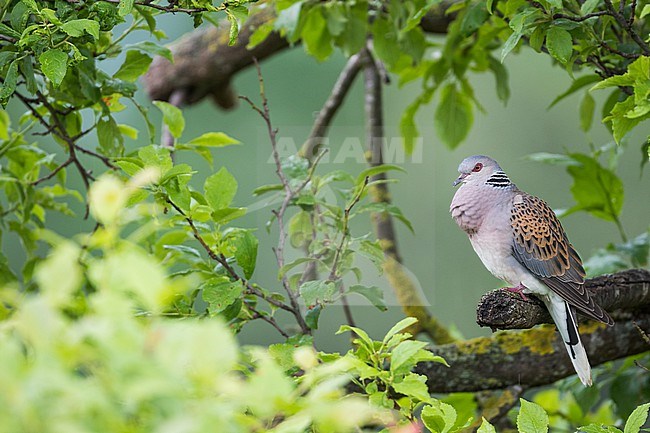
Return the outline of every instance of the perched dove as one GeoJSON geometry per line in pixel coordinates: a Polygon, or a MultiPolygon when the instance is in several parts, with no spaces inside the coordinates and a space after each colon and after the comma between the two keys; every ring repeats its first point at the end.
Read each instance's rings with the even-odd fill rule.
{"type": "Polygon", "coordinates": [[[578,376],[585,386],[592,385],[591,370],[585,350],[580,340],[577,327],[576,310],[588,317],[611,326],[614,322],[606,312],[595,303],[583,285],[585,275],[580,258],[568,239],[559,221],[550,207],[543,201],[518,189],[503,171],[496,161],[486,156],[476,155],[462,161],[458,169],[460,174],[453,185],[462,184],[452,200],[450,211],[457,224],[467,233],[473,248],[487,269],[495,276],[513,286],[505,289],[521,294],[534,294],[544,302],[560,333],[578,376]]]}

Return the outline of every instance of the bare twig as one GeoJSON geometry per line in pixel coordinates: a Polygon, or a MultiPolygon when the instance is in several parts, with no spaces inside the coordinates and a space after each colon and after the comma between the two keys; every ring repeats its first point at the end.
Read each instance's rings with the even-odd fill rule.
{"type": "Polygon", "coordinates": [[[626,53],[614,48],[605,42],[606,41],[601,41],[600,44],[601,46],[611,52],[620,56],[624,58],[631,59],[636,59],[640,57],[640,54],[630,53],[626,53]]]}
{"type": "Polygon", "coordinates": [[[252,307],[249,306],[248,309],[251,311],[253,319],[260,319],[268,323],[272,326],[285,338],[289,338],[289,336],[279,325],[275,319],[271,316],[267,316],[261,313],[252,307]]]}
{"type": "Polygon", "coordinates": [[[316,155],[322,143],[322,139],[326,136],[330,125],[335,115],[342,104],[361,68],[361,56],[355,53],[348,61],[344,68],[341,72],[328,98],[318,114],[309,136],[301,148],[300,155],[312,161],[316,155]]]}
{"type": "MultiPolygon", "coordinates": [[[[272,124],[268,102],[265,92],[263,76],[258,62],[254,58],[254,62],[257,70],[262,107],[261,108],[254,103],[247,96],[240,96],[240,98],[248,103],[262,118],[265,122],[272,149],[272,154],[276,169],[276,173],[283,187],[284,193],[284,198],[279,208],[273,211],[278,223],[279,233],[278,243],[274,251],[279,269],[285,265],[284,250],[287,238],[287,234],[284,225],[284,216],[291,201],[307,184],[309,178],[294,190],[292,188],[282,169],[282,163],[277,148],[277,131],[272,124]]],[[[305,321],[300,311],[300,307],[298,303],[298,295],[292,288],[286,275],[282,275],[282,284],[288,296],[298,324],[304,334],[310,334],[311,330],[305,321]]]]}
{"type": "MultiPolygon", "coordinates": [[[[344,210],[342,231],[342,235],[339,244],[337,248],[328,279],[328,281],[335,282],[341,279],[337,273],[343,253],[346,247],[346,243],[349,238],[349,221],[350,213],[353,208],[360,200],[369,182],[369,177],[366,176],[362,184],[354,197],[344,210]]],[[[342,283],[339,288],[341,296],[341,302],[348,326],[355,327],[355,323],[350,306],[342,283]]]]}
{"type": "MultiPolygon", "coordinates": [[[[646,55],[650,55],[650,48],[640,36],[633,28],[633,21],[628,21],[624,16],[622,10],[617,11],[614,7],[611,0],[604,0],[606,8],[609,13],[630,36],[635,42],[643,52],[646,55]]],[[[624,7],[625,3],[624,1],[621,1],[619,6],[624,7]]]]}
{"type": "Polygon", "coordinates": [[[271,297],[265,295],[262,291],[251,284],[239,275],[230,265],[224,255],[216,252],[208,245],[199,232],[192,218],[185,213],[179,206],[169,199],[167,199],[167,203],[180,215],[184,218],[192,231],[193,236],[199,243],[206,252],[210,258],[220,264],[235,281],[241,281],[245,287],[245,292],[257,296],[272,305],[296,315],[296,311],[289,306],[271,297]]]}
{"type": "Polygon", "coordinates": [[[53,170],[47,175],[36,180],[31,183],[32,186],[35,186],[52,178],[59,172],[64,168],[71,164],[74,161],[72,157],[69,157],[67,160],[53,170]]]}

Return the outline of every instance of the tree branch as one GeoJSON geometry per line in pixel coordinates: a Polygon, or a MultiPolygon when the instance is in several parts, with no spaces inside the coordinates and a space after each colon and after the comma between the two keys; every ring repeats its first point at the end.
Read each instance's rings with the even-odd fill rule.
{"type": "MultiPolygon", "coordinates": [[[[411,277],[404,270],[397,244],[397,237],[391,216],[386,212],[379,212],[370,214],[375,232],[385,256],[384,271],[392,287],[403,310],[407,316],[416,317],[419,321],[408,331],[414,335],[424,331],[435,343],[446,343],[454,340],[446,328],[435,319],[424,306],[425,302],[421,299],[411,277]]],[[[384,126],[382,108],[382,86],[381,73],[370,52],[366,50],[364,56],[365,98],[367,157],[369,166],[378,166],[384,164],[382,151],[384,136],[384,126]]],[[[370,181],[381,181],[369,187],[372,202],[389,204],[391,199],[387,183],[387,177],[385,173],[381,173],[372,177],[370,181]]]]}
{"type": "MultiPolygon", "coordinates": [[[[279,209],[272,211],[277,220],[279,229],[278,242],[277,246],[274,250],[278,266],[281,270],[285,265],[284,250],[286,244],[287,236],[284,224],[284,216],[292,199],[307,185],[313,172],[312,170],[307,179],[299,186],[293,190],[283,170],[282,163],[277,148],[277,130],[273,127],[270,115],[270,111],[265,91],[264,82],[260,67],[257,59],[253,59],[256,67],[262,104],[261,108],[256,105],[247,96],[239,96],[244,100],[256,111],[260,114],[266,125],[276,169],[276,173],[283,187],[284,193],[284,197],[279,209]]],[[[302,333],[307,335],[311,334],[311,330],[303,317],[297,300],[298,294],[292,288],[287,276],[283,275],[281,280],[284,288],[288,296],[297,322],[301,329],[302,333]]]]}
{"type": "MultiPolygon", "coordinates": [[[[144,78],[144,85],[150,99],[168,101],[173,92],[180,89],[187,90],[187,105],[194,104],[211,95],[216,104],[224,109],[233,108],[237,102],[230,84],[234,76],[243,70],[253,65],[253,57],[261,61],[291,46],[288,41],[274,31],[269,34],[264,41],[250,49],[247,48],[252,34],[262,25],[276,18],[275,11],[268,7],[255,11],[242,26],[236,44],[229,46],[229,26],[210,27],[192,32],[175,42],[170,47],[174,57],[174,64],[161,57],[155,58],[144,78]]],[[[424,32],[446,34],[447,26],[454,20],[455,14],[446,15],[447,8],[454,3],[450,1],[438,4],[422,19],[421,24],[424,32]]]]}
{"type": "MultiPolygon", "coordinates": [[[[500,389],[517,384],[525,388],[549,384],[575,373],[559,334],[554,325],[544,325],[526,331],[502,331],[490,337],[482,337],[450,344],[431,347],[432,352],[445,358],[452,368],[435,363],[420,363],[415,371],[426,376],[430,393],[463,392],[500,389]]],[[[581,338],[586,349],[592,366],[648,351],[650,347],[644,339],[638,328],[647,334],[650,329],[650,298],[646,295],[650,289],[650,272],[643,270],[632,270],[590,280],[588,284],[595,288],[599,301],[614,308],[634,308],[627,312],[627,318],[619,318],[613,327],[591,321],[580,325],[581,338]],[[646,292],[645,295],[627,295],[628,292],[646,292]],[[639,303],[637,296],[645,298],[643,305],[639,303]]]]}
{"type": "MultiPolygon", "coordinates": [[[[522,300],[520,296],[498,289],[488,293],[481,298],[477,308],[477,322],[480,326],[489,327],[493,329],[528,329],[538,324],[547,323],[553,323],[551,318],[543,303],[532,295],[527,302],[522,300]]],[[[632,310],[636,307],[650,305],[650,272],[642,269],[634,269],[615,274],[597,277],[586,281],[584,286],[594,297],[595,302],[608,311],[622,310],[627,311],[632,310]]]]}
{"type": "Polygon", "coordinates": [[[361,68],[361,56],[355,53],[348,61],[346,65],[339,75],[330,95],[320,111],[312,127],[309,137],[303,145],[300,151],[300,155],[312,161],[317,154],[322,143],[322,139],[327,136],[327,132],[332,121],[336,113],[342,104],[353,83],[361,68]]]}

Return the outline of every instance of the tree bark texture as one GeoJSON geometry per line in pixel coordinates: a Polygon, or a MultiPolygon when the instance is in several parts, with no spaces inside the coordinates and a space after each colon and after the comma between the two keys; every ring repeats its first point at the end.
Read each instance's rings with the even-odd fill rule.
{"type": "MultiPolygon", "coordinates": [[[[477,308],[477,322],[480,326],[489,327],[493,329],[528,329],[538,324],[547,323],[553,323],[551,318],[543,303],[533,296],[528,296],[528,301],[524,300],[517,294],[498,289],[488,293],[481,298],[477,308]]],[[[634,269],[611,275],[600,276],[586,281],[585,287],[593,295],[595,302],[609,312],[613,313],[614,318],[620,317],[624,318],[637,307],[647,310],[650,300],[650,272],[642,269],[634,269]]]]}

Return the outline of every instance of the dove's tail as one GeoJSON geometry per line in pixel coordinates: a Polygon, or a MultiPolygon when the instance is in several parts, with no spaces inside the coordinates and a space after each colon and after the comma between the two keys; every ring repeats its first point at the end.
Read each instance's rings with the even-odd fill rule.
{"type": "Polygon", "coordinates": [[[549,298],[545,299],[545,303],[561,335],[568,353],[575,369],[582,383],[586,386],[592,386],[591,370],[585,349],[580,339],[577,323],[575,310],[565,301],[558,297],[551,295],[549,298]]]}

